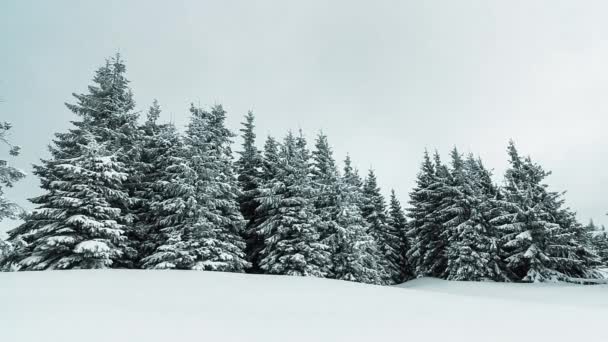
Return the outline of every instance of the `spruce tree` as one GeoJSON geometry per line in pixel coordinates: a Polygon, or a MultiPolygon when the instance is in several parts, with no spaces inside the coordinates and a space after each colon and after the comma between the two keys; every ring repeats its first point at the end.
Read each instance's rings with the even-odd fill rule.
{"type": "Polygon", "coordinates": [[[331,241],[340,229],[336,221],[341,209],[339,205],[339,200],[342,190],[339,180],[339,176],[331,148],[325,135],[321,133],[316,139],[315,148],[312,153],[312,176],[311,178],[314,191],[314,201],[315,211],[321,220],[319,228],[321,235],[321,240],[332,247],[331,241]]]}
{"type": "Polygon", "coordinates": [[[410,218],[410,230],[407,235],[412,239],[412,245],[407,254],[410,264],[415,268],[415,272],[418,277],[428,276],[437,277],[443,276],[447,266],[446,249],[447,243],[442,235],[443,229],[442,223],[436,214],[440,207],[441,198],[436,190],[443,185],[439,180],[437,168],[441,168],[441,164],[435,165],[426,151],[425,151],[421,169],[417,176],[416,185],[410,195],[410,207],[407,214],[410,218]]]}
{"type": "Polygon", "coordinates": [[[45,194],[30,200],[39,207],[26,218],[24,224],[9,232],[9,240],[20,245],[13,255],[12,261],[21,263],[23,269],[107,267],[130,267],[137,253],[123,236],[132,230],[133,215],[129,212],[132,202],[125,185],[130,176],[132,160],[136,159],[133,148],[137,116],[133,111],[134,103],[125,75],[125,65],[118,54],[97,71],[87,94],[74,94],[77,103],[65,105],[81,119],[73,122],[74,127],[65,133],[58,133],[50,149],[51,158],[34,167],[34,172],[40,179],[45,194]]]}
{"type": "Polygon", "coordinates": [[[591,259],[580,254],[582,241],[577,241],[576,232],[580,227],[576,224],[573,213],[568,209],[563,207],[563,194],[549,191],[544,179],[550,174],[528,157],[521,158],[512,140],[508,148],[510,166],[505,175],[504,200],[500,201],[506,213],[494,218],[493,222],[504,232],[502,239],[505,252],[507,265],[517,281],[573,280],[573,278],[598,276],[590,267],[591,259]]]}
{"type": "Polygon", "coordinates": [[[49,182],[47,186],[48,193],[33,200],[37,203],[44,203],[26,217],[26,223],[9,233],[16,239],[22,239],[27,242],[13,256],[11,262],[19,266],[20,270],[109,268],[121,257],[126,247],[124,227],[120,222],[121,209],[112,204],[128,201],[128,195],[122,189],[122,182],[128,177],[123,164],[118,162],[115,154],[97,142],[97,137],[91,134],[84,133],[85,144],[80,144],[81,153],[80,157],[46,161],[45,166],[61,179],[49,182]]]}
{"type": "Polygon", "coordinates": [[[364,182],[362,194],[363,196],[361,211],[363,216],[370,226],[370,233],[376,241],[383,256],[383,261],[384,271],[390,278],[393,283],[400,282],[401,278],[400,259],[399,250],[401,242],[398,233],[388,223],[385,200],[380,191],[374,171],[370,170],[364,182]]]}
{"type": "Polygon", "coordinates": [[[261,169],[258,187],[256,191],[256,196],[255,200],[257,204],[254,215],[254,220],[247,229],[246,234],[248,237],[246,250],[246,254],[248,259],[252,265],[249,271],[253,273],[260,273],[264,272],[259,268],[260,253],[264,248],[265,244],[264,239],[264,234],[260,228],[263,222],[276,213],[275,208],[275,198],[271,197],[267,197],[266,203],[262,202],[262,198],[270,195],[274,190],[276,185],[280,184],[277,177],[279,172],[280,162],[279,149],[280,145],[273,137],[268,136],[265,142],[261,165],[261,169]]]}
{"type": "Polygon", "coordinates": [[[391,231],[398,237],[400,242],[398,250],[398,263],[400,271],[399,277],[395,278],[395,282],[400,283],[406,281],[414,276],[412,268],[408,261],[407,252],[411,246],[408,235],[409,226],[400,202],[397,198],[395,191],[391,189],[391,194],[389,203],[388,218],[388,224],[391,228],[391,231]]]}
{"type": "MultiPolygon", "coordinates": [[[[9,162],[4,159],[0,159],[0,221],[6,218],[13,219],[17,218],[21,212],[21,209],[14,203],[6,198],[4,194],[4,188],[12,187],[14,183],[25,177],[25,173],[17,168],[10,166],[9,162]]],[[[9,122],[0,122],[0,142],[4,143],[9,149],[8,154],[14,157],[19,155],[20,151],[20,147],[11,143],[8,139],[9,130],[13,127],[9,122]]]]}
{"type": "Polygon", "coordinates": [[[608,232],[604,226],[600,227],[595,226],[592,221],[587,227],[590,231],[593,231],[593,235],[592,242],[595,249],[596,253],[599,258],[601,265],[601,267],[608,268],[608,232]]]}
{"type": "Polygon", "coordinates": [[[280,153],[280,161],[275,180],[266,184],[262,191],[260,208],[267,214],[259,228],[260,233],[264,235],[265,247],[260,252],[260,267],[265,273],[291,275],[325,277],[329,274],[330,255],[329,248],[321,241],[319,229],[320,219],[315,213],[313,199],[314,192],[311,180],[308,156],[305,139],[301,136],[296,139],[290,132],[286,137],[280,153]]]}
{"type": "Polygon", "coordinates": [[[138,251],[138,259],[143,259],[151,254],[156,246],[153,241],[154,227],[154,217],[158,214],[151,209],[151,203],[160,197],[159,189],[156,185],[168,165],[167,160],[170,153],[175,153],[180,146],[178,133],[172,124],[161,124],[157,122],[162,111],[156,98],[148,110],[145,123],[140,128],[139,141],[136,147],[138,157],[131,175],[131,180],[135,180],[132,189],[132,210],[136,217],[136,222],[130,238],[134,248],[138,251]]]}
{"type": "Polygon", "coordinates": [[[389,276],[385,272],[381,252],[375,240],[369,232],[369,227],[362,215],[358,203],[359,189],[343,180],[339,180],[340,190],[337,205],[338,210],[335,219],[335,232],[328,241],[332,250],[332,273],[334,278],[344,280],[375,284],[384,284],[389,276]]]}
{"type": "Polygon", "coordinates": [[[239,193],[237,182],[234,174],[230,145],[233,134],[224,126],[226,112],[218,105],[208,111],[192,106],[191,111],[192,116],[186,132],[183,159],[174,159],[173,166],[167,171],[176,173],[167,175],[172,181],[165,180],[164,187],[168,198],[158,203],[153,203],[153,208],[166,209],[165,218],[158,221],[164,240],[152,255],[143,260],[146,268],[171,268],[236,272],[243,272],[249,265],[245,260],[244,250],[245,244],[240,235],[244,221],[239,211],[237,200],[239,193]]]}
{"type": "Polygon", "coordinates": [[[490,194],[485,192],[489,175],[480,162],[476,161],[471,155],[465,161],[455,147],[451,153],[452,161],[451,176],[446,188],[446,194],[443,199],[445,206],[441,208],[443,220],[443,229],[450,232],[448,236],[448,245],[446,278],[450,280],[508,280],[501,262],[494,226],[489,223],[492,211],[490,194]]]}
{"type": "Polygon", "coordinates": [[[240,157],[236,163],[238,178],[241,194],[238,199],[240,210],[245,220],[247,221],[243,235],[247,244],[246,254],[248,259],[252,264],[252,272],[256,272],[258,268],[257,261],[252,252],[260,250],[260,245],[263,243],[255,232],[255,227],[257,219],[256,215],[256,211],[259,204],[258,199],[262,173],[262,157],[260,152],[255,145],[256,136],[254,130],[254,116],[251,111],[245,117],[245,121],[241,129],[243,141],[242,146],[242,151],[238,152],[240,157]]]}
{"type": "Polygon", "coordinates": [[[184,147],[179,134],[173,124],[159,124],[158,119],[161,112],[158,103],[155,99],[147,114],[147,119],[142,129],[139,157],[139,166],[137,170],[139,179],[135,193],[137,200],[137,216],[138,220],[134,236],[138,249],[140,260],[139,266],[143,266],[143,262],[166,240],[163,236],[162,230],[167,229],[180,220],[176,218],[177,214],[168,203],[172,200],[178,200],[183,194],[180,190],[183,179],[188,179],[189,171],[185,164],[184,147]],[[173,217],[175,221],[167,226],[168,217],[173,217]],[[183,175],[178,174],[183,171],[183,175]]]}

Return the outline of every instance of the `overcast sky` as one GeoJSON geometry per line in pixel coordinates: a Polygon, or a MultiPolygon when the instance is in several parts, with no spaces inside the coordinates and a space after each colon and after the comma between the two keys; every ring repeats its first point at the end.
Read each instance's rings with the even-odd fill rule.
{"type": "MultiPolygon", "coordinates": [[[[553,174],[548,180],[553,190],[567,190],[568,204],[578,211],[580,219],[608,224],[608,139],[606,135],[608,118],[608,1],[448,1],[334,1],[320,0],[294,1],[41,1],[2,0],[0,6],[0,119],[14,123],[13,141],[24,148],[15,164],[31,173],[31,165],[44,155],[54,132],[65,131],[74,117],[62,104],[72,101],[71,92],[85,92],[96,68],[119,49],[126,61],[128,74],[139,109],[144,111],[156,97],[164,109],[164,118],[183,126],[187,122],[189,102],[204,105],[222,103],[229,112],[229,124],[235,131],[248,108],[255,110],[260,140],[268,134],[282,136],[286,130],[302,128],[311,141],[319,130],[326,132],[340,161],[348,151],[362,172],[373,166],[385,191],[394,187],[405,204],[425,148],[440,150],[447,162],[447,153],[455,144],[464,152],[478,153],[501,181],[507,162],[505,148],[512,137],[523,154],[529,154],[553,174]]],[[[28,209],[27,198],[39,193],[37,178],[30,176],[7,194],[28,209]]],[[[14,226],[14,222],[0,222],[0,231],[14,226]]]]}

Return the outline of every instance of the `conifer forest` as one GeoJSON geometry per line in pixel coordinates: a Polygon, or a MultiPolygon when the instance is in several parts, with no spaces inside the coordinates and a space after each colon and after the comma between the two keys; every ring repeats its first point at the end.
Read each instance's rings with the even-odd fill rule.
{"type": "Polygon", "coordinates": [[[163,103],[153,102],[146,111],[136,107],[123,58],[117,53],[97,69],[86,93],[74,94],[65,107],[74,114],[70,130],[55,133],[47,158],[39,161],[28,175],[10,164],[21,153],[10,137],[11,123],[0,122],[0,141],[3,150],[0,165],[0,219],[22,219],[0,243],[0,269],[4,271],[32,271],[78,269],[175,269],[317,277],[380,285],[400,284],[415,278],[432,277],[450,280],[509,282],[563,282],[593,284],[603,281],[602,269],[608,268],[608,236],[606,228],[578,220],[575,211],[565,205],[565,193],[554,191],[545,178],[551,173],[511,141],[505,142],[505,157],[510,165],[503,175],[496,175],[478,156],[452,149],[447,160],[430,146],[419,154],[420,161],[414,188],[406,195],[380,188],[374,169],[358,170],[349,156],[334,155],[330,136],[320,133],[310,140],[302,131],[275,132],[265,137],[256,131],[256,113],[227,113],[221,105],[206,106],[190,105],[188,127],[179,130],[173,123],[159,121],[163,103]],[[35,209],[24,212],[2,191],[23,179],[40,182],[41,195],[30,199],[35,209]],[[243,115],[241,131],[233,133],[225,124],[227,115],[243,115]]]}

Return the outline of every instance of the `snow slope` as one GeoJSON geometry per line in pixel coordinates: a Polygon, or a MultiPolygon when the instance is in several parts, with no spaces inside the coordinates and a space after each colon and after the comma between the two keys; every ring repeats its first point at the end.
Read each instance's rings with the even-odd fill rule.
{"type": "Polygon", "coordinates": [[[608,341],[608,286],[536,285],[450,282],[433,279],[420,279],[395,287],[383,287],[320,279],[188,271],[135,271],[107,270],[103,271],[65,271],[14,273],[0,273],[0,341],[63,341],[105,342],[208,341],[389,341],[465,341],[469,342],[528,341],[608,341]]]}

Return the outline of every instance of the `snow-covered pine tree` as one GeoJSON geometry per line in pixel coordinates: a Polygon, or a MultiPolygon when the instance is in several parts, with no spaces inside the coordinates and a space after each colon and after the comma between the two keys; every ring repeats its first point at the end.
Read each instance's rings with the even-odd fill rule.
{"type": "Polygon", "coordinates": [[[182,141],[173,126],[171,125],[161,131],[159,136],[160,140],[168,144],[169,149],[155,160],[151,168],[159,170],[148,190],[142,197],[148,199],[147,206],[148,210],[144,220],[147,226],[147,233],[148,239],[146,244],[152,251],[142,259],[142,267],[150,269],[191,269],[197,259],[196,252],[192,240],[196,227],[201,215],[201,205],[198,201],[198,195],[196,186],[197,174],[190,165],[189,156],[182,141]]]}
{"type": "Polygon", "coordinates": [[[388,224],[392,229],[392,231],[400,238],[399,253],[399,260],[398,264],[400,268],[400,274],[399,279],[394,280],[399,283],[406,281],[414,276],[414,272],[407,258],[407,252],[411,247],[408,235],[409,226],[400,202],[397,197],[394,188],[391,192],[388,213],[388,224]]]}
{"type": "MultiPolygon", "coordinates": [[[[73,212],[84,216],[91,208],[91,203],[77,199],[73,201],[68,197],[62,197],[62,191],[77,191],[70,186],[81,186],[78,182],[88,184],[82,175],[71,175],[74,170],[90,168],[93,173],[97,170],[110,179],[98,179],[101,183],[105,182],[107,189],[99,189],[99,194],[91,195],[104,197],[98,200],[104,211],[88,216],[92,220],[104,220],[112,227],[107,230],[122,236],[131,231],[133,216],[129,212],[132,200],[125,194],[125,179],[114,179],[117,175],[129,177],[132,163],[136,158],[133,146],[137,132],[137,114],[133,113],[134,103],[125,75],[125,65],[118,54],[97,70],[87,94],[74,94],[77,104],[65,104],[71,111],[79,116],[80,120],[72,122],[75,127],[64,133],[58,133],[50,149],[51,159],[42,161],[41,165],[34,166],[34,172],[41,180],[41,187],[47,193],[31,200],[39,208],[26,218],[24,224],[9,233],[9,240],[23,247],[15,251],[13,260],[26,261],[23,269],[32,269],[111,266],[116,267],[131,267],[136,256],[136,251],[126,243],[112,245],[109,252],[98,260],[91,256],[83,256],[82,248],[66,250],[70,245],[45,248],[46,243],[54,244],[59,241],[52,236],[65,236],[64,227],[71,227],[75,235],[72,241],[89,241],[92,235],[88,235],[88,221],[70,220],[73,212]],[[108,161],[108,165],[99,166],[98,157],[108,161]],[[120,248],[119,252],[113,250],[114,246],[120,248]]],[[[71,195],[85,196],[79,193],[71,195]]]]}
{"type": "MultiPolygon", "coordinates": [[[[553,269],[570,278],[595,279],[603,277],[596,269],[601,266],[601,260],[594,249],[593,242],[593,233],[585,228],[576,218],[576,213],[564,205],[565,201],[562,195],[555,202],[551,215],[559,226],[559,229],[550,235],[550,243],[547,248],[547,254],[552,258],[553,264],[553,269]]],[[[570,281],[580,281],[573,279],[564,279],[570,281]]]]}
{"type": "MultiPolygon", "coordinates": [[[[17,168],[13,167],[4,159],[0,159],[0,221],[7,218],[14,219],[22,214],[22,210],[14,203],[6,198],[4,192],[4,188],[12,187],[14,183],[25,177],[25,173],[17,168]]],[[[20,151],[20,147],[11,143],[8,138],[9,131],[13,126],[7,122],[0,122],[0,142],[5,144],[8,148],[8,154],[11,156],[18,156],[20,151]]],[[[13,246],[11,243],[0,238],[0,271],[10,270],[10,265],[3,267],[3,260],[9,256],[13,251],[13,246]]]]}
{"type": "Polygon", "coordinates": [[[172,164],[167,169],[168,173],[162,178],[159,185],[166,195],[160,201],[152,203],[152,209],[161,212],[162,216],[156,221],[163,240],[152,255],[144,259],[144,268],[170,268],[238,272],[243,272],[250,264],[244,260],[245,243],[240,236],[244,222],[239,210],[237,199],[239,195],[238,185],[234,173],[230,146],[233,135],[224,125],[226,112],[219,104],[208,111],[192,106],[190,110],[192,115],[185,136],[185,151],[181,157],[168,160],[172,164]]]}
{"type": "Polygon", "coordinates": [[[291,275],[324,277],[328,275],[331,260],[328,246],[321,242],[319,233],[320,219],[315,213],[313,202],[313,191],[305,139],[301,136],[296,139],[291,132],[287,136],[281,148],[279,165],[275,180],[266,183],[262,190],[260,201],[260,209],[265,212],[265,216],[259,228],[259,232],[264,235],[265,247],[260,252],[260,267],[265,273],[291,275]]]}
{"type": "Polygon", "coordinates": [[[412,245],[407,254],[411,265],[415,268],[415,272],[418,277],[428,276],[439,277],[443,275],[447,266],[446,251],[446,242],[442,236],[442,223],[435,213],[439,210],[441,199],[436,189],[443,184],[438,180],[437,172],[437,168],[441,168],[441,165],[434,165],[427,151],[425,151],[421,169],[417,176],[416,185],[410,195],[410,206],[407,210],[410,221],[410,228],[408,235],[412,240],[412,245]]]}
{"type": "Polygon", "coordinates": [[[246,224],[243,236],[247,244],[246,252],[247,258],[252,264],[251,272],[256,272],[258,268],[257,259],[253,256],[252,251],[257,251],[261,248],[260,245],[263,241],[259,239],[256,233],[255,225],[257,220],[256,214],[256,210],[259,205],[257,198],[259,195],[259,187],[261,186],[262,158],[260,151],[256,148],[256,136],[254,130],[255,127],[254,122],[255,118],[253,112],[249,111],[245,117],[245,121],[241,129],[243,141],[242,146],[242,151],[238,152],[240,157],[235,164],[237,169],[239,186],[240,186],[241,194],[238,199],[241,212],[247,223],[246,224]]]}
{"type": "Polygon", "coordinates": [[[362,193],[362,204],[361,211],[364,218],[369,224],[370,233],[376,241],[383,256],[384,272],[388,275],[393,283],[399,282],[401,278],[400,261],[400,252],[399,250],[401,242],[398,233],[388,223],[385,200],[377,183],[377,179],[374,171],[370,169],[367,177],[364,182],[362,193]]]}
{"type": "Polygon", "coordinates": [[[83,130],[84,144],[78,143],[80,152],[78,157],[44,161],[44,168],[58,178],[45,183],[47,193],[32,200],[40,206],[26,217],[24,224],[9,233],[13,240],[21,240],[27,241],[12,256],[10,262],[24,270],[109,268],[114,265],[115,261],[120,259],[126,247],[126,239],[124,235],[124,226],[119,222],[121,218],[121,209],[114,204],[128,202],[128,195],[122,189],[122,183],[127,177],[124,166],[117,158],[114,152],[98,142],[100,138],[83,130]]]}
{"type": "Polygon", "coordinates": [[[482,164],[477,162],[470,154],[465,162],[455,147],[451,153],[452,162],[451,169],[451,176],[447,184],[443,204],[441,208],[444,231],[449,231],[448,240],[446,279],[451,280],[508,280],[502,266],[494,233],[495,229],[489,222],[491,209],[488,205],[492,199],[485,192],[484,183],[486,176],[482,164]]]}
{"type": "Polygon", "coordinates": [[[608,269],[608,232],[604,226],[598,227],[591,221],[587,228],[588,229],[593,232],[593,238],[592,243],[603,267],[608,269]]]}
{"type": "Polygon", "coordinates": [[[280,145],[275,138],[268,136],[265,142],[261,165],[261,169],[258,187],[256,191],[256,201],[258,204],[254,216],[254,221],[245,233],[248,237],[246,251],[247,258],[251,263],[251,268],[248,270],[252,273],[261,273],[264,271],[259,268],[260,254],[265,245],[264,235],[260,228],[263,222],[270,217],[277,214],[275,204],[274,197],[269,197],[273,192],[276,185],[280,184],[278,178],[280,163],[279,149],[280,145]],[[266,197],[266,202],[261,200],[266,197]]]}
{"type": "Polygon", "coordinates": [[[500,203],[507,212],[491,220],[504,232],[503,241],[507,265],[518,281],[572,280],[572,278],[598,276],[578,254],[580,241],[576,241],[573,215],[567,208],[563,208],[563,194],[549,191],[547,186],[543,181],[550,174],[528,157],[521,158],[512,140],[508,147],[510,167],[505,174],[504,199],[500,203]]]}
{"type": "Polygon", "coordinates": [[[352,160],[350,156],[351,155],[347,155],[344,161],[343,177],[342,177],[345,182],[354,187],[354,191],[356,189],[359,195],[357,201],[362,201],[362,194],[363,182],[361,178],[357,169],[352,166],[352,160]]]}
{"type": "Polygon", "coordinates": [[[314,201],[315,211],[321,221],[319,226],[321,238],[330,248],[334,247],[331,241],[339,230],[345,227],[338,227],[336,220],[341,210],[338,203],[342,189],[339,183],[339,176],[331,148],[328,143],[327,136],[321,132],[317,137],[314,149],[312,153],[312,176],[311,178],[314,190],[314,201]]]}
{"type": "MultiPolygon", "coordinates": [[[[21,209],[14,203],[6,198],[4,192],[4,188],[12,187],[14,183],[25,177],[25,173],[17,168],[10,166],[9,162],[4,159],[0,159],[0,221],[6,218],[12,219],[16,218],[21,213],[21,209]]],[[[20,152],[20,147],[11,143],[8,139],[8,135],[12,125],[8,122],[0,122],[0,142],[5,144],[8,147],[10,156],[18,156],[20,152]]]]}
{"type": "Polygon", "coordinates": [[[368,223],[362,217],[359,206],[361,194],[360,189],[355,185],[341,179],[326,135],[322,134],[318,135],[312,156],[312,178],[315,189],[315,209],[321,220],[321,240],[330,247],[332,264],[331,277],[344,280],[378,284],[384,283],[387,277],[383,272],[382,257],[375,240],[369,233],[368,223]]]}
{"type": "Polygon", "coordinates": [[[341,178],[339,182],[340,190],[337,202],[338,213],[335,218],[335,232],[328,241],[332,250],[332,275],[337,279],[374,284],[385,284],[390,276],[385,273],[381,252],[375,240],[369,232],[369,225],[361,214],[359,205],[360,189],[341,178]]]}
{"type": "MultiPolygon", "coordinates": [[[[161,204],[165,201],[177,200],[183,193],[179,191],[181,182],[184,178],[188,179],[188,171],[185,167],[184,148],[178,132],[173,124],[159,124],[158,119],[161,113],[159,103],[155,99],[147,114],[147,120],[141,128],[139,151],[139,166],[136,171],[139,181],[134,192],[136,198],[138,202],[136,206],[137,221],[132,238],[136,244],[140,261],[137,266],[142,266],[143,260],[150,256],[165,240],[161,230],[166,228],[167,216],[177,215],[174,211],[168,210],[161,204]]],[[[176,219],[173,223],[180,221],[176,219]]]]}

